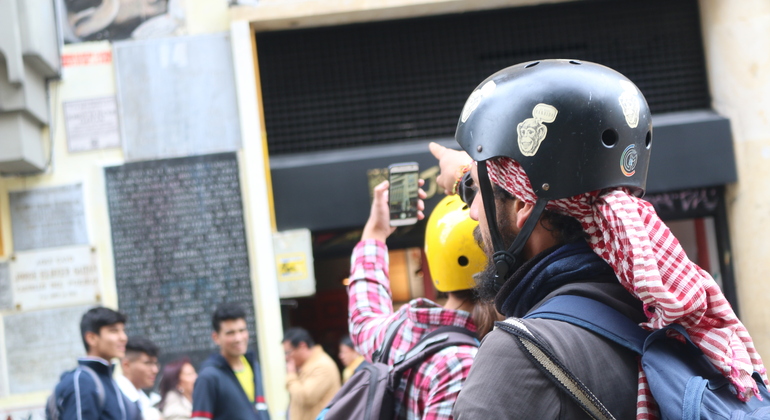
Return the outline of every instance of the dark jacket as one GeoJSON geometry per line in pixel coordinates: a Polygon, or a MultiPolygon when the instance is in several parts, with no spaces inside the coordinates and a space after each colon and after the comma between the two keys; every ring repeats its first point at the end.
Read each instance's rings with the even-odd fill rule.
{"type": "Polygon", "coordinates": [[[253,371],[255,382],[255,401],[250,401],[230,366],[220,353],[213,354],[203,363],[193,391],[193,419],[234,420],[270,420],[264,395],[264,390],[261,378],[260,367],[252,352],[248,352],[245,356],[253,371]]]}
{"type": "Polygon", "coordinates": [[[141,420],[141,415],[137,406],[130,402],[121,392],[112,377],[113,367],[103,360],[96,358],[82,358],[78,360],[78,364],[88,366],[96,373],[104,391],[104,405],[100,408],[98,388],[91,375],[82,370],[78,369],[64,373],[54,391],[60,407],[62,420],[141,420]]]}
{"type": "MultiPolygon", "coordinates": [[[[455,420],[487,419],[583,419],[588,416],[565,392],[555,386],[536,366],[519,346],[515,337],[497,328],[485,337],[453,411],[455,420]]],[[[559,295],[578,295],[595,299],[610,306],[638,322],[644,321],[640,303],[621,286],[609,266],[582,243],[564,254],[550,260],[545,257],[558,250],[551,249],[529,261],[505,284],[495,303],[504,315],[520,317],[533,310],[552,297],[559,295]]],[[[624,348],[582,328],[560,321],[541,319],[527,319],[522,321],[532,333],[541,338],[575,375],[585,383],[617,419],[635,419],[636,411],[638,366],[636,355],[624,348]]]]}

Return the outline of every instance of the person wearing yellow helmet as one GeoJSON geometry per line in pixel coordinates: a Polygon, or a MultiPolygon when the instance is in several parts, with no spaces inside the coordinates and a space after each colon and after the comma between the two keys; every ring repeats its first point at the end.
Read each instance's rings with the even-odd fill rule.
{"type": "MultiPolygon", "coordinates": [[[[431,274],[437,289],[448,294],[448,299],[443,306],[424,298],[415,298],[394,312],[390,287],[386,239],[396,229],[389,225],[388,181],[374,187],[374,198],[370,215],[360,240],[352,253],[349,292],[349,328],[351,338],[358,352],[371,362],[376,351],[382,346],[389,326],[397,325],[390,350],[381,360],[390,365],[401,358],[424,337],[433,332],[448,327],[463,329],[479,338],[489,330],[494,319],[493,315],[474,317],[478,313],[494,311],[490,305],[479,305],[472,289],[474,285],[473,274],[486,265],[486,257],[471,233],[477,224],[469,218],[467,206],[455,197],[445,198],[431,214],[426,233],[426,250],[431,274]]],[[[427,418],[439,420],[451,420],[451,411],[477,351],[476,345],[449,345],[403,375],[395,395],[397,418],[427,418]]],[[[418,220],[423,218],[425,192],[419,189],[418,220]]]]}
{"type": "Polygon", "coordinates": [[[475,276],[486,268],[487,258],[479,243],[480,238],[476,238],[473,234],[477,231],[478,221],[471,219],[469,215],[470,209],[457,194],[442,199],[433,210],[427,222],[425,237],[425,252],[432,282],[438,291],[447,293],[448,297],[445,307],[462,307],[464,302],[472,304],[471,317],[476,325],[479,339],[490,331],[497,316],[493,306],[480,302],[476,285],[475,276]]]}

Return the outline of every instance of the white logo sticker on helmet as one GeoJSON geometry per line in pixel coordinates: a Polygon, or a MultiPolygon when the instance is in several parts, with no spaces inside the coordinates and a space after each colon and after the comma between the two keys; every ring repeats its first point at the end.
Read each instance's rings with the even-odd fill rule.
{"type": "Polygon", "coordinates": [[[475,90],[469,97],[462,111],[461,118],[462,123],[465,123],[472,113],[478,106],[485,97],[489,97],[493,93],[496,88],[496,85],[494,81],[489,81],[480,88],[475,90]]]}
{"type": "Polygon", "coordinates": [[[640,92],[633,83],[625,80],[618,81],[624,90],[619,99],[620,104],[627,123],[630,128],[636,128],[638,125],[641,106],[640,103],[640,92]]]}
{"type": "Polygon", "coordinates": [[[526,156],[534,156],[537,152],[542,141],[546,138],[547,132],[547,127],[542,123],[551,123],[555,121],[558,111],[556,108],[548,104],[540,103],[535,106],[532,112],[533,118],[528,118],[517,125],[518,141],[519,149],[522,154],[526,156]]]}
{"type": "Polygon", "coordinates": [[[635,170],[638,160],[638,153],[635,148],[635,144],[630,144],[624,151],[621,156],[620,163],[621,170],[623,174],[627,177],[631,177],[635,174],[635,170]]]}

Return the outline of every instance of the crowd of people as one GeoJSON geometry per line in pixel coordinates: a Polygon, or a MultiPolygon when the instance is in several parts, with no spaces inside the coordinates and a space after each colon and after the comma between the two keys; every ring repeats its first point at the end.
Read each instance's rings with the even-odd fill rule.
{"type": "MultiPolygon", "coordinates": [[[[443,304],[419,297],[394,310],[390,286],[387,239],[396,230],[390,223],[387,180],[374,188],[370,216],[352,253],[348,293],[349,335],[340,341],[339,358],[346,366],[341,376],[333,360],[303,328],[287,328],[282,342],[286,359],[289,420],[313,420],[324,413],[345,382],[376,360],[394,366],[434,333],[450,327],[479,339],[473,344],[448,345],[408,371],[393,386],[396,419],[501,419],[658,418],[658,407],[637,354],[579,323],[539,316],[537,310],[558,297],[577,296],[602,304],[650,332],[676,323],[735,390],[735,400],[748,401],[767,385],[766,371],[749,335],[711,276],[692,262],[650,204],[642,200],[652,144],[652,116],[643,95],[630,80],[608,67],[572,60],[544,60],[514,65],[490,76],[469,97],[459,119],[456,137],[462,151],[429,144],[440,165],[437,181],[447,195],[430,214],[427,224],[425,252],[434,286],[448,297],[443,304]],[[592,394],[589,402],[582,401],[539,362],[522,337],[537,345],[592,394]]],[[[106,308],[94,308],[84,315],[80,328],[87,353],[76,370],[63,375],[54,395],[63,419],[269,419],[259,364],[249,350],[244,310],[224,303],[212,314],[212,338],[220,350],[203,363],[198,377],[189,359],[174,361],[164,367],[158,396],[140,391],[153,386],[158,372],[158,348],[144,338],[125,338],[123,314],[106,308]],[[122,375],[113,380],[111,359],[120,358],[122,375]]],[[[423,219],[425,192],[418,190],[418,219],[423,219]]]]}

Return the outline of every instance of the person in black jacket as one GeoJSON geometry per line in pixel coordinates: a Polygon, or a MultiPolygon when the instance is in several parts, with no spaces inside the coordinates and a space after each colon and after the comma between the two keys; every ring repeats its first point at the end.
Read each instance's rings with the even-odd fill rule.
{"type": "Polygon", "coordinates": [[[249,338],[245,310],[234,304],[223,303],[218,306],[212,316],[212,338],[220,349],[219,353],[212,354],[203,364],[194,386],[192,419],[235,420],[269,420],[261,377],[260,367],[252,352],[247,351],[249,338]]]}
{"type": "Polygon", "coordinates": [[[81,319],[80,329],[87,356],[78,359],[78,368],[63,374],[54,392],[59,419],[67,420],[141,420],[141,414],[138,408],[125,397],[112,377],[113,367],[110,363],[111,359],[124,357],[127,340],[124,328],[126,316],[119,312],[103,307],[95,307],[86,312],[81,319]]]}

